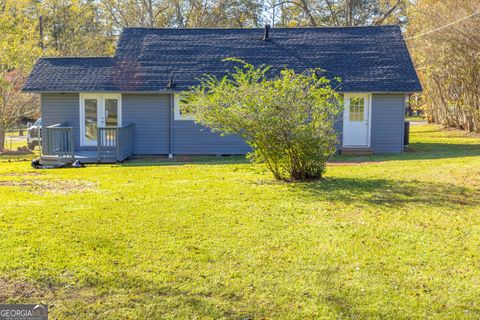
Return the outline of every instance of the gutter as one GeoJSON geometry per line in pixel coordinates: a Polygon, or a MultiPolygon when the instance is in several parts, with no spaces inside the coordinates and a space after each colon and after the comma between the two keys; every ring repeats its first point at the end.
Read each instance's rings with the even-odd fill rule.
{"type": "Polygon", "coordinates": [[[85,93],[100,93],[98,94],[106,93],[111,93],[132,94],[171,94],[179,92],[178,90],[153,91],[77,91],[47,91],[27,90],[23,90],[22,88],[21,92],[25,93],[42,94],[58,94],[85,93]]]}

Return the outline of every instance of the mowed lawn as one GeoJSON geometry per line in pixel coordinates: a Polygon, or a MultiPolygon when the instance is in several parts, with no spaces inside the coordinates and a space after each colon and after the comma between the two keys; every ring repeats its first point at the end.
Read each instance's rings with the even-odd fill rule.
{"type": "Polygon", "coordinates": [[[328,166],[325,181],[310,183],[278,183],[261,165],[253,165],[240,158],[198,159],[191,163],[137,160],[120,165],[92,165],[82,169],[35,170],[26,162],[0,162],[0,303],[48,303],[52,319],[394,319],[480,319],[480,138],[453,130],[444,131],[438,126],[412,126],[410,151],[398,156],[338,157],[328,166]]]}

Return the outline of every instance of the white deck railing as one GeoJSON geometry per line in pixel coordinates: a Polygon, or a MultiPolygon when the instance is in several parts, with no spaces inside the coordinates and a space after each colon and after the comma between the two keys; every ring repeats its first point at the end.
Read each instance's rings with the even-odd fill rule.
{"type": "Polygon", "coordinates": [[[120,127],[105,127],[97,129],[97,153],[99,162],[103,162],[122,161],[131,156],[134,152],[134,128],[133,124],[120,127]]]}
{"type": "Polygon", "coordinates": [[[43,147],[42,151],[43,155],[53,155],[57,156],[62,159],[74,159],[74,149],[73,128],[69,127],[64,124],[54,124],[56,125],[49,126],[45,128],[45,135],[42,137],[46,138],[46,143],[43,143],[43,147]]]}

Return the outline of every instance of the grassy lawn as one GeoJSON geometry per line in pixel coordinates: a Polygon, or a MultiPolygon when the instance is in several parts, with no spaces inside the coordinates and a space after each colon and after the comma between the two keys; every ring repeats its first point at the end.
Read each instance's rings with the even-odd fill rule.
{"type": "Polygon", "coordinates": [[[423,122],[427,120],[423,117],[417,116],[409,116],[404,120],[412,122],[414,122],[422,121],[423,122]]]}
{"type": "Polygon", "coordinates": [[[480,138],[457,131],[442,131],[438,126],[412,126],[410,151],[400,155],[362,157],[338,157],[330,164],[324,181],[312,183],[277,183],[262,166],[250,164],[239,158],[200,160],[193,163],[138,161],[117,165],[90,166],[82,169],[32,170],[27,162],[0,162],[0,303],[43,302],[49,304],[51,319],[176,319],[180,318],[293,319],[351,318],[356,319],[479,319],[480,312],[480,138]]]}

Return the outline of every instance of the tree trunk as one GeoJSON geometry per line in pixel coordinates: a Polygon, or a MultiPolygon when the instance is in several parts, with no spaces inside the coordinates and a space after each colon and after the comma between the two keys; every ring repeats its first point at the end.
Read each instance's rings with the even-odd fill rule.
{"type": "Polygon", "coordinates": [[[143,4],[146,8],[148,16],[146,21],[147,27],[151,28],[154,27],[155,21],[154,22],[153,5],[152,0],[144,0],[143,3],[143,4]]]}
{"type": "Polygon", "coordinates": [[[6,109],[7,100],[6,93],[2,90],[0,93],[1,97],[0,104],[0,152],[4,150],[5,142],[6,120],[5,122],[4,116],[6,109]]]}
{"type": "Polygon", "coordinates": [[[5,141],[5,134],[4,130],[0,128],[0,151],[1,153],[4,149],[5,141]]]}
{"type": "Polygon", "coordinates": [[[354,1],[355,0],[347,0],[346,3],[346,25],[349,26],[354,26],[353,19],[354,1]]]}
{"type": "Polygon", "coordinates": [[[306,0],[300,0],[301,6],[303,9],[309,20],[309,23],[311,27],[316,27],[317,25],[317,24],[310,9],[306,0]]]}

